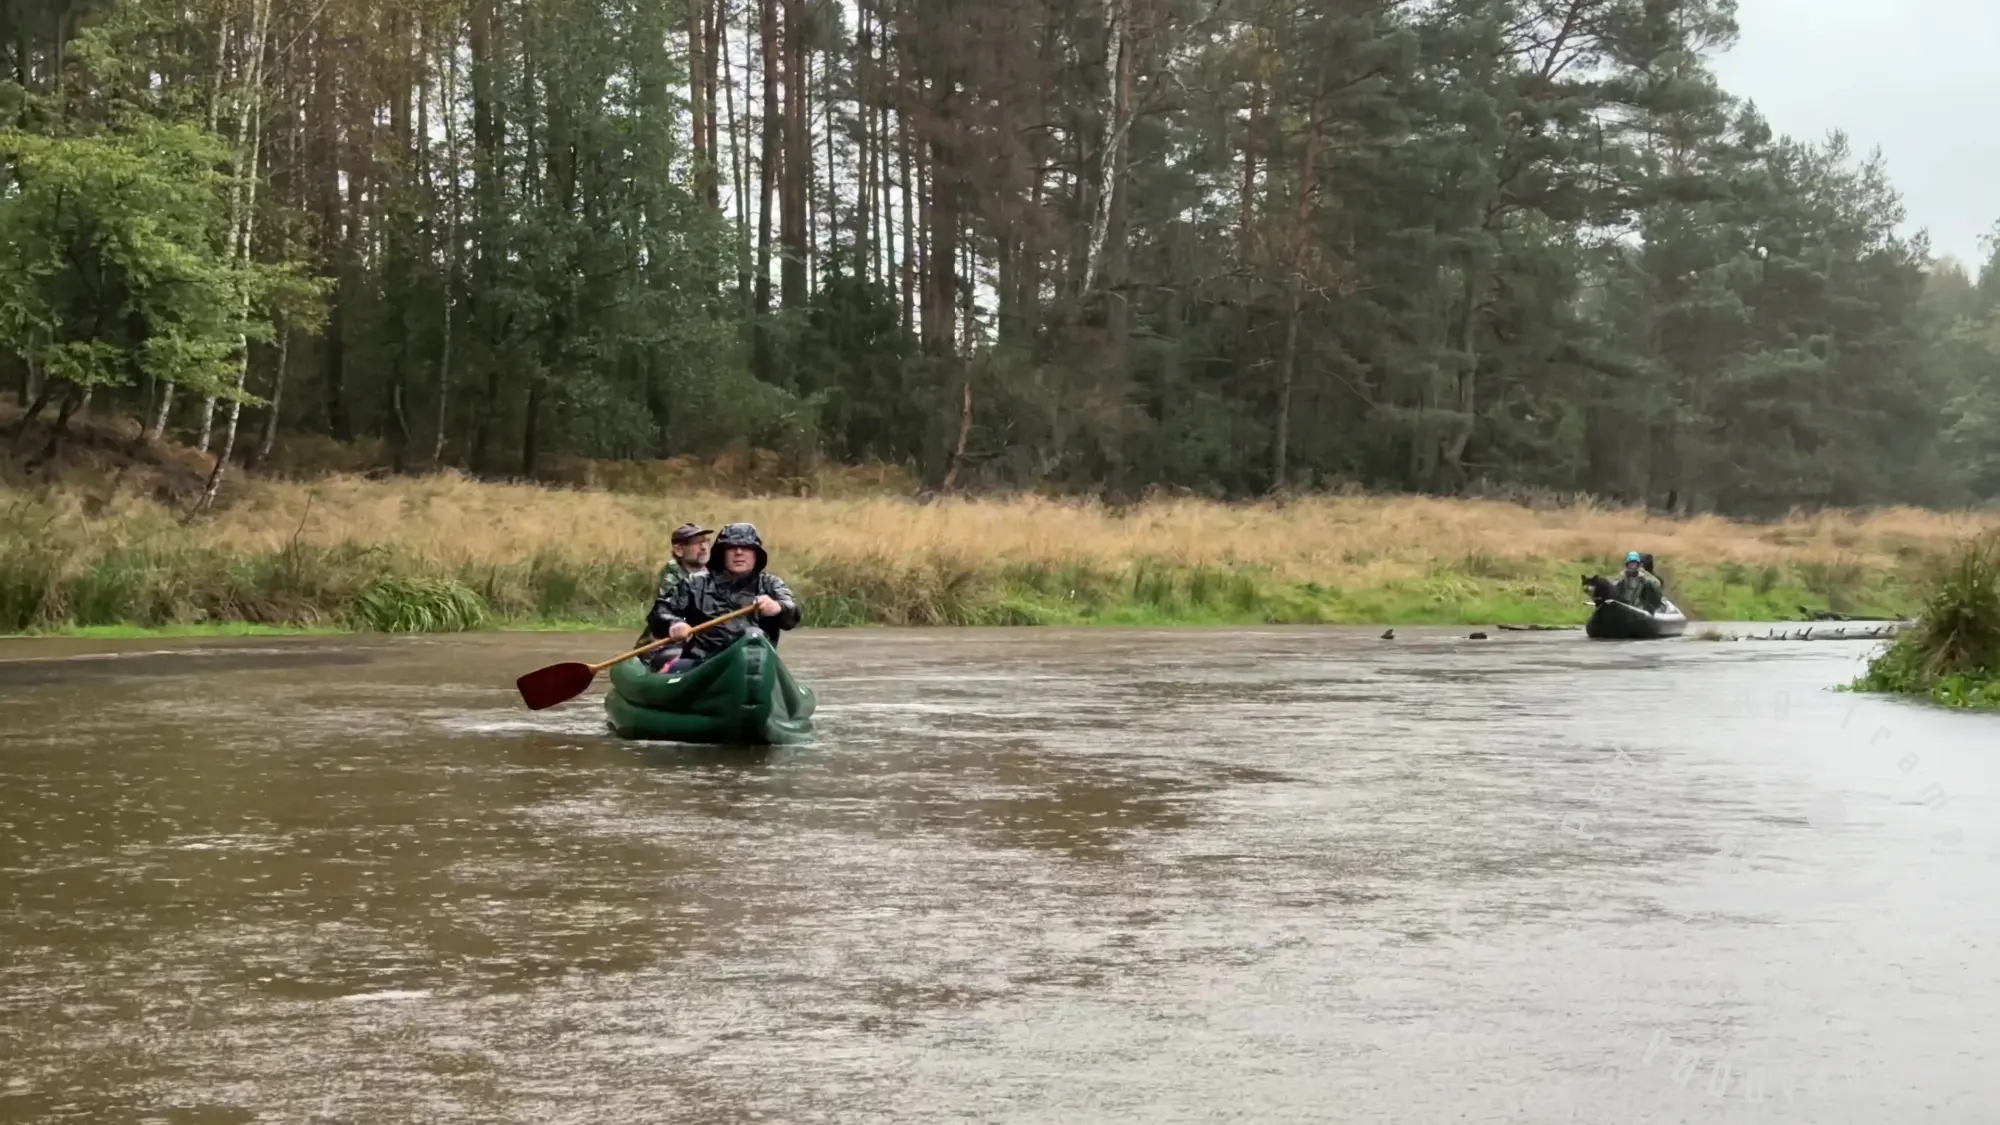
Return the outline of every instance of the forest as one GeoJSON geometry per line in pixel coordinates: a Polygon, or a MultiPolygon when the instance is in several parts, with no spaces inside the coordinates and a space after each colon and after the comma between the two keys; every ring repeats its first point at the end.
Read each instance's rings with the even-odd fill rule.
{"type": "Polygon", "coordinates": [[[1156,488],[1227,498],[1354,487],[1448,495],[1540,488],[1726,516],[1899,503],[1951,508],[2000,498],[2000,250],[1968,271],[1910,235],[1889,168],[1843,140],[1787,138],[1717,84],[1708,64],[1736,34],[1729,0],[675,0],[6,0],[0,27],[0,383],[55,435],[79,409],[137,418],[146,435],[254,468],[291,434],[380,443],[389,471],[535,480],[558,458],[655,459],[752,446],[800,463],[903,465],[935,489],[1134,495],[1156,488]]]}

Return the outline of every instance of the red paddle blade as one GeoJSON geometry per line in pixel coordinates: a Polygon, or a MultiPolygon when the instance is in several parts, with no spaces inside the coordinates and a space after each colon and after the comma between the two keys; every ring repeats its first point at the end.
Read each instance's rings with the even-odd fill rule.
{"type": "Polygon", "coordinates": [[[544,667],[517,679],[517,686],[524,701],[530,710],[541,710],[572,699],[587,689],[594,678],[594,673],[588,665],[578,662],[571,662],[544,667]]]}

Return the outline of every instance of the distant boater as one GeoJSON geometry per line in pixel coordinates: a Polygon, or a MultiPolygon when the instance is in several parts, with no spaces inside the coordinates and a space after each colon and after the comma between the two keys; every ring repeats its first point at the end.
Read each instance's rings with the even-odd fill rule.
{"type": "Polygon", "coordinates": [[[1619,600],[1651,612],[1658,610],[1664,599],[1662,584],[1646,567],[1647,558],[1636,551],[1630,551],[1626,556],[1624,572],[1617,584],[1619,600]]]}
{"type": "Polygon", "coordinates": [[[1594,639],[1653,639],[1680,636],[1686,627],[1687,617],[1665,597],[1663,583],[1650,569],[1651,555],[1633,551],[1627,553],[1622,573],[1616,581],[1596,574],[1584,575],[1581,583],[1597,606],[1585,626],[1586,635],[1594,639]]]}
{"type": "Polygon", "coordinates": [[[1628,551],[1623,572],[1618,580],[1614,581],[1597,575],[1585,575],[1581,583],[1595,601],[1601,602],[1615,600],[1651,612],[1659,611],[1664,601],[1663,583],[1650,571],[1652,555],[1628,551]]]}

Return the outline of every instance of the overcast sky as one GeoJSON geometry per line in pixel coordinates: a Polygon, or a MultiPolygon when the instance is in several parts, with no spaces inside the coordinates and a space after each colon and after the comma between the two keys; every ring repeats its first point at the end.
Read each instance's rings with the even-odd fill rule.
{"type": "Polygon", "coordinates": [[[1928,228],[1934,254],[1955,256],[1973,270],[1984,257],[1979,240],[2000,220],[2000,0],[1738,0],[1739,43],[1712,61],[1726,90],[1756,103],[1774,129],[1804,139],[1821,139],[1832,129],[1844,130],[1859,157],[1878,145],[1908,211],[1907,229],[1928,228]]]}

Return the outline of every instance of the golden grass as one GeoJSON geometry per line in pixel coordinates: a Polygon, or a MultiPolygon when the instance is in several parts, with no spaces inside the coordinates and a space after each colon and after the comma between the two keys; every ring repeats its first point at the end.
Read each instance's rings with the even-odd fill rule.
{"type": "Polygon", "coordinates": [[[303,625],[419,621],[423,628],[464,628],[475,622],[627,621],[642,610],[677,524],[755,521],[773,552],[773,570],[796,584],[819,625],[1263,622],[1520,623],[1581,620],[1578,570],[1613,571],[1628,548],[1654,551],[1682,607],[1706,619],[1791,620],[1807,602],[1844,613],[1904,615],[1921,564],[2000,518],[1908,510],[1830,514],[1761,526],[1708,518],[1673,522],[1585,503],[1559,507],[1415,497],[1330,496],[1252,505],[1169,498],[1123,507],[1041,497],[921,502],[885,492],[801,498],[682,486],[652,494],[474,481],[455,474],[382,480],[337,474],[309,481],[239,477],[222,508],[189,528],[174,508],[113,481],[16,490],[0,483],[0,630],[234,622],[303,625]]]}
{"type": "MultiPolygon", "coordinates": [[[[1538,510],[1510,503],[1414,497],[1327,497],[1243,506],[1167,498],[1116,511],[1093,502],[1026,497],[987,501],[947,499],[926,504],[894,496],[830,498],[743,498],[702,490],[657,499],[609,492],[480,482],[451,474],[382,481],[340,475],[309,483],[266,480],[235,481],[236,500],[206,523],[199,537],[215,548],[251,552],[281,550],[296,536],[309,545],[382,544],[447,568],[512,564],[537,555],[578,563],[663,560],[672,528],[691,519],[711,527],[742,519],[758,524],[781,575],[789,559],[903,562],[926,556],[962,558],[981,565],[1083,565],[1115,572],[1141,558],[1182,566],[1254,565],[1281,581],[1367,586],[1419,577],[1443,567],[1466,572],[1554,560],[1602,559],[1609,568],[1630,548],[1652,551],[1667,569],[1681,563],[1892,568],[2000,525],[2000,513],[1942,513],[1913,509],[1825,514],[1761,526],[1705,517],[1674,521],[1597,505],[1538,510]]],[[[118,539],[158,526],[166,513],[146,499],[115,498],[90,517],[73,493],[61,502],[70,517],[118,539]]]]}
{"type": "Polygon", "coordinates": [[[1908,509],[1829,513],[1760,525],[1706,517],[1675,521],[1588,502],[1341,495],[1231,505],[1166,493],[1130,506],[1039,496],[917,501],[908,475],[895,467],[795,466],[760,450],[630,463],[547,458],[545,485],[485,483],[457,474],[379,478],[381,450],[290,436],[262,474],[230,476],[220,509],[191,527],[181,524],[213,462],[180,444],[142,442],[131,419],[76,420],[58,459],[33,471],[0,451],[0,630],[246,623],[299,626],[451,618],[442,624],[630,621],[642,610],[677,524],[755,521],[773,552],[773,567],[810,601],[815,625],[1246,622],[1541,623],[1582,620],[1577,571],[1613,572],[1626,550],[1653,551],[1681,607],[1705,620],[1786,620],[1822,612],[1903,616],[1913,611],[1923,564],[2000,523],[2000,512],[1945,513],[1908,509]]]}
{"type": "MultiPolygon", "coordinates": [[[[787,561],[914,563],[926,559],[954,560],[980,572],[1008,566],[1123,571],[1141,558],[1172,567],[1254,565],[1275,581],[1369,587],[1446,571],[1501,579],[1537,562],[1599,560],[1608,569],[1630,548],[1654,552],[1665,570],[1688,566],[1773,566],[1824,572],[1895,570],[2000,526],[2000,511],[1947,513],[1907,508],[1821,514],[1770,524],[1741,523],[1714,517],[1671,520],[1591,503],[1548,505],[1410,496],[1325,496],[1251,505],[1165,497],[1118,509],[1087,500],[1045,498],[911,500],[914,483],[893,467],[830,467],[806,477],[787,476],[774,453],[736,449],[712,458],[622,462],[550,458],[553,485],[482,483],[456,473],[374,480],[344,469],[379,461],[381,449],[288,435],[267,474],[229,480],[224,505],[195,536],[206,547],[252,553],[282,549],[294,539],[316,546],[383,545],[445,569],[516,564],[536,556],[582,564],[650,563],[666,558],[671,528],[691,519],[713,527],[738,519],[757,523],[782,574],[787,561]]],[[[161,536],[178,521],[153,495],[190,502],[211,462],[191,449],[157,442],[136,450],[137,423],[112,417],[77,421],[68,452],[70,485],[34,493],[58,510],[60,523],[105,547],[161,536]]],[[[25,495],[0,480],[0,508],[25,495]]],[[[0,401],[0,423],[11,423],[19,408],[0,401]]]]}

